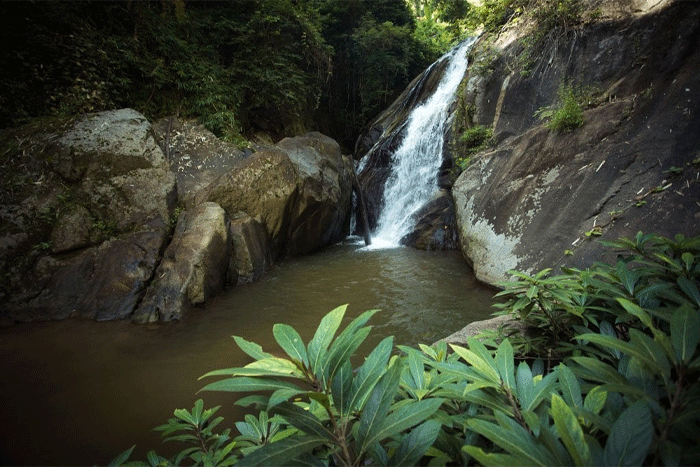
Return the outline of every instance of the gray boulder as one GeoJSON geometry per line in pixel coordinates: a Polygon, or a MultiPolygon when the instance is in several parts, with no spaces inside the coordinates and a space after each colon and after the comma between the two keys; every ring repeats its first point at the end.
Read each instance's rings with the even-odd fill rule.
{"type": "Polygon", "coordinates": [[[11,197],[3,197],[0,215],[7,240],[22,239],[13,249],[0,250],[0,263],[10,268],[11,274],[7,288],[13,291],[5,301],[2,321],[7,323],[39,319],[56,319],[74,316],[101,319],[123,318],[133,311],[154,271],[170,229],[170,217],[176,197],[174,175],[169,171],[164,157],[153,137],[150,124],[141,114],[131,109],[91,114],[25,134],[20,158],[29,169],[27,176],[35,180],[32,189],[16,190],[11,197]]]}
{"type": "Polygon", "coordinates": [[[175,174],[177,183],[178,203],[183,206],[191,207],[194,203],[196,193],[207,186],[220,176],[227,172],[246,157],[246,153],[234,145],[221,140],[197,122],[180,120],[176,117],[170,117],[161,120],[154,125],[154,132],[157,142],[163,150],[171,171],[175,174]]]}
{"type": "Polygon", "coordinates": [[[232,254],[229,265],[228,280],[233,285],[255,282],[259,279],[261,275],[269,270],[272,265],[272,258],[268,243],[267,234],[264,227],[244,212],[239,212],[231,219],[229,230],[232,247],[232,254]]]}
{"type": "Polygon", "coordinates": [[[274,259],[287,255],[306,254],[343,238],[349,228],[349,215],[351,199],[351,169],[349,160],[341,155],[339,147],[335,141],[318,133],[310,133],[301,137],[284,139],[274,147],[262,149],[246,159],[197,195],[197,201],[210,200],[222,206],[231,217],[242,210],[265,227],[270,240],[270,246],[274,259]]]}
{"type": "Polygon", "coordinates": [[[429,202],[414,214],[415,226],[412,231],[401,239],[401,244],[423,250],[451,250],[459,248],[458,235],[454,206],[450,193],[444,189],[439,191],[429,202]]]}
{"type": "Polygon", "coordinates": [[[230,246],[225,211],[214,203],[207,202],[180,214],[172,240],[166,249],[153,281],[149,286],[142,302],[134,313],[132,320],[137,323],[155,322],[159,321],[163,322],[180,319],[186,311],[188,306],[201,304],[221,290],[224,285],[229,262],[230,246]]]}

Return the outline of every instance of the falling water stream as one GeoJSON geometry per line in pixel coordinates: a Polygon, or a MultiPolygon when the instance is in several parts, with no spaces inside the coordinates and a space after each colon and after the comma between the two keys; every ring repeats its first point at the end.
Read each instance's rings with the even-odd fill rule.
{"type": "MultiPolygon", "coordinates": [[[[490,314],[494,289],[477,282],[458,251],[423,251],[395,246],[410,214],[434,192],[442,138],[437,136],[432,142],[405,143],[396,158],[398,170],[386,195],[390,201],[407,198],[397,212],[387,209],[376,237],[387,240],[380,249],[366,248],[356,237],[312,255],[280,262],[257,283],[229,289],[202,308],[193,310],[178,323],[138,326],[125,322],[68,321],[24,324],[0,330],[0,369],[4,378],[0,388],[0,465],[80,465],[105,464],[131,445],[137,445],[136,458],[144,460],[146,451],[155,447],[161,455],[169,455],[174,447],[160,444],[159,437],[151,428],[165,422],[175,408],[191,408],[194,400],[202,396],[207,406],[222,405],[221,413],[230,425],[241,415],[233,405],[233,395],[197,392],[205,383],[197,378],[210,370],[245,365],[247,358],[234,344],[231,334],[239,335],[273,351],[276,347],[271,331],[274,323],[283,322],[294,326],[306,341],[310,338],[323,315],[340,304],[349,303],[346,322],[367,309],[381,309],[370,322],[374,326],[362,353],[388,335],[395,336],[394,344],[430,343],[490,314]],[[408,187],[420,193],[414,197],[402,192],[408,187]],[[425,167],[411,156],[425,156],[425,167]],[[401,180],[405,173],[415,176],[409,180],[401,180]]],[[[416,111],[411,123],[419,133],[441,135],[445,111],[466,67],[466,44],[457,48],[449,58],[453,60],[435,96],[416,111]]]]}
{"type": "Polygon", "coordinates": [[[443,144],[448,111],[468,65],[467,55],[476,38],[470,38],[446,54],[439,60],[449,60],[449,64],[435,92],[421,105],[415,108],[410,114],[403,141],[392,157],[392,171],[386,183],[384,195],[384,208],[379,216],[376,230],[373,236],[373,243],[380,247],[388,245],[396,246],[404,235],[408,233],[415,222],[411,215],[428,202],[438,189],[437,181],[439,169],[442,163],[443,144]]]}

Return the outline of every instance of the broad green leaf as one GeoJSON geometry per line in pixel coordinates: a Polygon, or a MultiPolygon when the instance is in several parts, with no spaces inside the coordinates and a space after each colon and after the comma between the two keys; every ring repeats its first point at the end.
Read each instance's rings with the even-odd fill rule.
{"type": "Polygon", "coordinates": [[[563,399],[556,394],[552,394],[551,407],[550,412],[556,428],[563,443],[574,462],[578,466],[589,465],[591,460],[591,455],[582,429],[575,415],[563,399]]]}
{"type": "Polygon", "coordinates": [[[361,411],[371,391],[387,369],[387,364],[393,345],[393,336],[388,336],[379,343],[366,359],[362,366],[358,369],[357,374],[353,379],[351,394],[348,405],[348,412],[350,413],[356,410],[361,411]]]}
{"type": "Polygon", "coordinates": [[[689,363],[695,353],[700,337],[700,317],[698,311],[693,309],[687,305],[683,305],[674,312],[671,319],[671,339],[676,358],[680,362],[685,364],[689,363]]]}
{"type": "Polygon", "coordinates": [[[567,403],[581,408],[583,404],[580,385],[573,372],[565,364],[560,364],[557,368],[558,377],[563,395],[567,403]]]}
{"type": "Polygon", "coordinates": [[[636,329],[630,329],[630,343],[639,349],[643,349],[647,356],[649,361],[653,362],[652,368],[667,381],[670,378],[671,366],[662,347],[649,336],[636,329]]]}
{"type": "Polygon", "coordinates": [[[677,282],[682,291],[690,298],[694,301],[696,306],[700,307],[700,292],[695,282],[692,281],[684,276],[678,276],[677,282]]]}
{"type": "Polygon", "coordinates": [[[692,266],[694,262],[694,255],[691,253],[686,251],[681,255],[681,259],[683,260],[686,271],[690,271],[692,270],[692,266]]]}
{"type": "Polygon", "coordinates": [[[483,358],[471,349],[471,344],[469,349],[454,345],[450,345],[456,353],[470,365],[472,366],[472,370],[479,373],[483,377],[497,386],[501,386],[501,379],[497,368],[493,358],[489,355],[487,360],[483,358]]]}
{"type": "Polygon", "coordinates": [[[514,358],[512,345],[508,339],[504,339],[496,351],[496,363],[499,373],[504,385],[515,393],[516,387],[514,371],[514,358]]]}
{"type": "Polygon", "coordinates": [[[618,261],[616,265],[616,271],[619,279],[622,285],[623,285],[630,296],[634,295],[635,286],[638,281],[640,276],[638,272],[628,269],[627,264],[622,261],[618,261]]]}
{"type": "Polygon", "coordinates": [[[291,436],[277,442],[264,445],[242,458],[236,465],[240,467],[252,466],[250,467],[265,466],[286,465],[298,457],[326,443],[326,439],[319,436],[291,436]]]}
{"type": "Polygon", "coordinates": [[[296,330],[291,326],[284,324],[275,324],[273,327],[273,335],[275,339],[280,346],[287,354],[292,359],[302,363],[307,367],[309,363],[307,353],[304,343],[296,330]]]}
{"type": "Polygon", "coordinates": [[[504,398],[498,397],[480,389],[467,392],[463,396],[466,401],[489,408],[495,412],[503,412],[513,417],[513,410],[509,403],[506,402],[504,398]]]}
{"type": "Polygon", "coordinates": [[[284,389],[279,389],[273,392],[268,401],[267,406],[268,411],[280,403],[287,401],[293,397],[307,392],[300,389],[296,389],[282,388],[284,389]]]}
{"type": "Polygon", "coordinates": [[[363,445],[368,446],[393,436],[426,420],[434,414],[443,403],[443,399],[435,398],[430,398],[419,401],[415,401],[402,407],[389,415],[382,421],[381,428],[366,439],[363,445]]]}
{"type": "Polygon", "coordinates": [[[425,387],[424,366],[422,359],[418,351],[411,349],[408,353],[408,365],[409,371],[413,381],[414,387],[418,389],[422,389],[425,387]]]}
{"type": "Polygon", "coordinates": [[[233,336],[234,340],[241,350],[251,357],[256,360],[272,357],[272,354],[263,351],[261,346],[256,343],[250,342],[238,336],[233,336]]]}
{"type": "Polygon", "coordinates": [[[174,415],[178,418],[190,424],[195,426],[198,425],[198,421],[196,419],[193,415],[191,415],[189,411],[185,409],[175,409],[174,411],[174,415]]]}
{"type": "Polygon", "coordinates": [[[428,420],[412,430],[411,433],[403,438],[399,446],[389,460],[388,465],[397,466],[406,466],[411,467],[417,465],[427,450],[435,441],[441,429],[441,424],[434,420],[428,420]]]}
{"type": "Polygon", "coordinates": [[[288,382],[262,378],[254,378],[242,376],[222,380],[211,383],[202,388],[200,391],[214,391],[237,392],[270,391],[275,391],[281,389],[290,389],[302,391],[300,387],[288,382]]]}
{"type": "Polygon", "coordinates": [[[522,465],[521,460],[517,457],[507,454],[500,453],[486,452],[483,449],[473,445],[467,445],[462,448],[466,452],[472,457],[477,460],[480,465],[497,467],[508,466],[515,466],[522,465]]]}
{"type": "Polygon", "coordinates": [[[332,390],[331,394],[335,406],[339,412],[343,417],[348,415],[348,408],[350,393],[352,387],[353,375],[353,369],[350,361],[345,361],[343,365],[338,369],[332,382],[332,390]]]}
{"type": "Polygon", "coordinates": [[[600,387],[601,386],[597,386],[592,388],[586,396],[584,402],[584,408],[598,415],[604,406],[607,398],[607,392],[600,387]]]}
{"type": "Polygon", "coordinates": [[[288,377],[292,374],[288,371],[281,372],[262,368],[253,368],[244,367],[240,368],[232,368],[216,370],[207,373],[199,377],[200,380],[207,377],[216,376],[259,376],[282,377],[288,377]]]}
{"type": "Polygon", "coordinates": [[[614,337],[591,333],[588,333],[577,336],[576,338],[598,344],[605,347],[616,349],[629,356],[637,359],[653,368],[656,367],[656,363],[643,348],[639,348],[631,343],[620,340],[614,337]]]}
{"type": "Polygon", "coordinates": [[[374,439],[383,426],[386,420],[386,416],[393,402],[398,390],[402,370],[402,366],[395,360],[373,389],[360,417],[357,438],[360,453],[364,453],[376,442],[382,439],[374,439]]]}
{"type": "Polygon", "coordinates": [[[332,380],[338,370],[345,362],[350,361],[351,357],[368,336],[371,329],[370,327],[365,327],[357,330],[347,338],[339,338],[335,340],[331,346],[327,360],[327,368],[322,369],[323,375],[332,380]]]}
{"type": "Polygon", "coordinates": [[[532,373],[527,363],[521,362],[518,366],[516,374],[516,382],[518,398],[523,406],[527,404],[534,398],[534,384],[532,378],[532,373]]]}
{"type": "Polygon", "coordinates": [[[552,372],[547,375],[543,378],[535,382],[531,395],[533,397],[525,402],[527,403],[520,402],[523,410],[530,411],[535,411],[541,401],[547,397],[554,387],[556,380],[556,373],[552,372]]]}
{"type": "Polygon", "coordinates": [[[343,305],[336,308],[323,317],[313,337],[308,345],[308,357],[312,372],[318,377],[323,377],[319,373],[319,368],[323,367],[322,362],[323,357],[327,356],[326,351],[342,321],[347,305],[343,305]]]}
{"type": "Polygon", "coordinates": [[[572,357],[571,360],[581,366],[572,368],[575,374],[584,379],[601,383],[613,383],[623,385],[627,384],[627,380],[614,368],[607,364],[595,358],[587,357],[572,357]]]}
{"type": "Polygon", "coordinates": [[[640,401],[626,408],[615,422],[604,449],[603,456],[604,465],[643,465],[654,436],[654,428],[650,409],[647,405],[640,401]]]}
{"type": "Polygon", "coordinates": [[[623,307],[627,312],[640,319],[643,324],[649,328],[654,328],[651,317],[649,314],[636,304],[626,299],[621,298],[617,298],[617,300],[623,307]]]}
{"type": "Polygon", "coordinates": [[[315,415],[309,411],[302,408],[295,404],[288,402],[282,402],[273,409],[272,413],[282,416],[289,424],[297,428],[308,435],[325,438],[330,441],[333,440],[333,435],[315,415]]]}
{"type": "MultiPolygon", "coordinates": [[[[487,421],[474,418],[467,421],[467,426],[472,430],[482,435],[509,453],[516,461],[511,465],[529,465],[550,466],[557,465],[556,459],[546,450],[539,444],[534,441],[532,437],[523,427],[519,427],[512,430],[487,421]]],[[[478,456],[468,450],[468,452],[473,455],[479,460],[478,456]]]]}
{"type": "Polygon", "coordinates": [[[108,467],[116,467],[120,466],[126,462],[135,448],[135,445],[120,454],[115,458],[108,464],[108,467]]]}
{"type": "Polygon", "coordinates": [[[427,355],[431,357],[434,360],[439,361],[438,356],[436,350],[431,347],[421,343],[417,344],[421,350],[427,355]]]}

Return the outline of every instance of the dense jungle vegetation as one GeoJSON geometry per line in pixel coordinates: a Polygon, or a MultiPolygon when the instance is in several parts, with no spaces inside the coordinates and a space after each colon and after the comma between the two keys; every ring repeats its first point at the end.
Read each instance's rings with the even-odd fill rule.
{"type": "Polygon", "coordinates": [[[350,149],[363,125],[396,98],[410,81],[465,33],[468,18],[476,14],[465,0],[342,0],[261,0],[197,1],[171,0],[153,1],[133,0],[110,2],[97,1],[3,2],[0,6],[0,36],[4,45],[0,58],[0,128],[15,126],[35,118],[53,115],[70,116],[88,112],[127,107],[135,108],[152,120],[171,115],[197,119],[221,138],[236,142],[263,130],[274,138],[319,129],[350,149]]]}

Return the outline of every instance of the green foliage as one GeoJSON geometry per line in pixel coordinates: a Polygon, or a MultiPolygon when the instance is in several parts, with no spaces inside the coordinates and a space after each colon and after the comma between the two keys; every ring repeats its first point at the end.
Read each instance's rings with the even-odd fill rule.
{"type": "Polygon", "coordinates": [[[559,88],[557,101],[553,106],[539,109],[535,114],[541,119],[548,119],[547,126],[550,130],[557,131],[570,131],[583,125],[584,121],[582,104],[580,102],[580,94],[578,94],[572,85],[563,85],[559,88]]]}
{"type": "Polygon", "coordinates": [[[460,137],[458,151],[459,155],[454,160],[456,170],[453,175],[457,175],[468,168],[471,161],[471,157],[478,152],[487,148],[491,142],[493,134],[493,129],[482,125],[478,125],[466,129],[460,137]]]}
{"type": "MultiPolygon", "coordinates": [[[[235,425],[241,435],[230,439],[228,429],[218,435],[213,431],[220,419],[207,423],[216,409],[204,411],[199,400],[192,411],[175,410],[176,417],[158,429],[169,439],[192,444],[170,461],[149,452],[149,465],[191,463],[198,465],[363,465],[367,463],[386,465],[448,464],[471,465],[696,465],[700,460],[700,451],[694,438],[700,424],[700,344],[699,237],[669,239],[640,233],[633,239],[622,239],[609,245],[625,252],[615,265],[599,265],[589,271],[567,270],[562,277],[547,279],[548,270],[530,278],[522,273],[506,293],[512,297],[503,308],[557,335],[559,363],[520,359],[513,338],[496,343],[469,338],[466,346],[438,344],[416,348],[399,346],[400,354],[392,355],[392,337],[387,337],[371,351],[360,366],[353,369],[351,357],[371,331],[366,324],[375,311],[364,312],[338,333],[346,307],[339,307],[326,315],[307,344],[291,326],[276,324],[272,333],[286,356],[273,356],[256,344],[235,336],[235,342],[253,361],[243,367],[215,370],[203,377],[223,377],[202,389],[247,394],[236,403],[259,410],[235,425]]],[[[112,462],[117,465],[128,461],[129,449],[112,462]]]]}
{"type": "Polygon", "coordinates": [[[460,137],[460,141],[466,146],[468,154],[473,154],[487,147],[493,135],[493,129],[482,125],[478,125],[473,127],[466,129],[460,137]]]}

